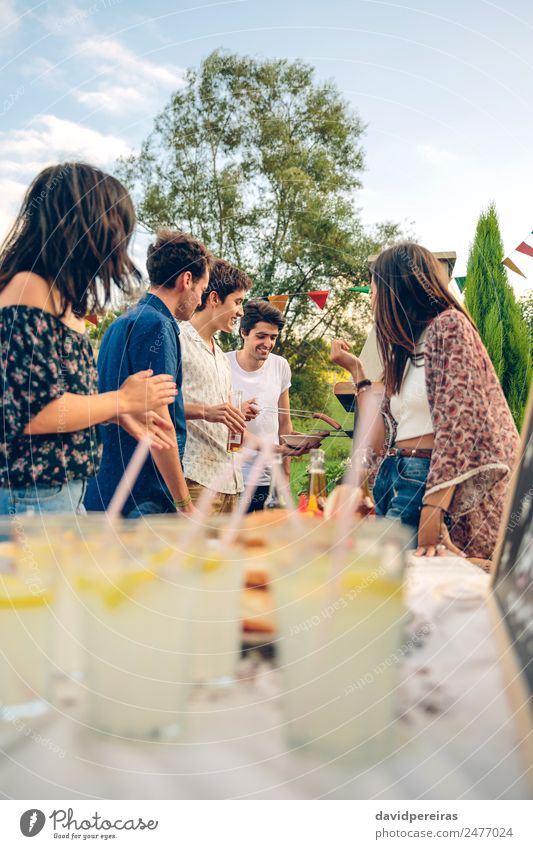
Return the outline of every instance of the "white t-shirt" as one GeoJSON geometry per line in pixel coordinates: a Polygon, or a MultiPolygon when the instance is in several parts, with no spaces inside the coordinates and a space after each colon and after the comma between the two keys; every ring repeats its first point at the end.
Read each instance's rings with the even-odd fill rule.
{"type": "MultiPolygon", "coordinates": [[[[243,401],[256,398],[260,411],[256,419],[247,423],[247,430],[257,436],[267,440],[274,444],[279,444],[279,415],[277,411],[280,395],[291,386],[291,370],[287,361],[282,357],[271,353],[261,367],[253,371],[247,371],[241,368],[236,357],[236,351],[227,353],[231,367],[233,389],[243,391],[243,401]]],[[[270,481],[270,469],[264,469],[257,485],[268,485],[270,481]]],[[[243,465],[243,475],[245,482],[250,474],[253,459],[243,465]]]]}

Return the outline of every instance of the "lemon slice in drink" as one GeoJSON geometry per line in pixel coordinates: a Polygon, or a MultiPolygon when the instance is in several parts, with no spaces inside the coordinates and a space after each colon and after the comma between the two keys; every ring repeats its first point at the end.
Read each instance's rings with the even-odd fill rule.
{"type": "Polygon", "coordinates": [[[52,594],[42,589],[34,591],[17,576],[9,574],[0,574],[0,608],[17,608],[40,607],[49,604],[52,600],[52,594]]]}
{"type": "Polygon", "coordinates": [[[350,572],[341,576],[341,588],[345,591],[367,592],[387,596],[391,596],[401,590],[402,584],[400,580],[391,578],[387,576],[380,575],[372,571],[350,572]]]}
{"type": "Polygon", "coordinates": [[[125,572],[111,574],[107,576],[80,576],[77,583],[78,589],[82,591],[93,591],[99,594],[105,606],[110,607],[115,607],[127,600],[143,585],[156,579],[156,574],[148,570],[141,570],[137,571],[125,572]]]}

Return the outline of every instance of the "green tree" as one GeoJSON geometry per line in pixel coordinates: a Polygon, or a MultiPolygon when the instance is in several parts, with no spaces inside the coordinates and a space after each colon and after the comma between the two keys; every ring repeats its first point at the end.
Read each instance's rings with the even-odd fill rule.
{"type": "Polygon", "coordinates": [[[531,356],[528,329],[523,319],[512,288],[508,282],[506,270],[502,263],[504,253],[497,214],[494,204],[490,204],[486,211],[482,212],[478,221],[474,243],[471,248],[468,262],[465,289],[465,302],[474,320],[493,363],[517,426],[520,427],[527,398],[531,375],[531,356]]]}
{"type": "Polygon", "coordinates": [[[533,291],[530,291],[520,298],[518,303],[521,313],[523,319],[528,328],[529,336],[531,356],[533,360],[533,291]]]}
{"type": "Polygon", "coordinates": [[[368,299],[346,292],[347,286],[367,282],[367,256],[400,237],[397,225],[385,221],[369,233],[362,225],[355,200],[363,168],[362,123],[331,82],[316,83],[313,68],[299,61],[263,61],[215,50],[197,70],[188,70],[185,86],[177,91],[155,122],[154,129],[141,148],[140,153],[119,163],[119,176],[128,184],[136,200],[139,219],[151,231],[164,226],[185,230],[200,238],[218,255],[236,263],[254,279],[253,296],[282,293],[291,295],[286,311],[287,326],[277,349],[295,365],[299,349],[313,340],[342,335],[353,340],[369,322],[368,299]],[[330,293],[326,307],[321,313],[305,292],[329,288],[330,293]]]}

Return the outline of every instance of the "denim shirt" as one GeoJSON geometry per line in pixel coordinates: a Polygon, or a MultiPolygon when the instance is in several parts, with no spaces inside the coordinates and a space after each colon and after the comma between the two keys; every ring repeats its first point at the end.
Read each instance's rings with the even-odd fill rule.
{"type": "MultiPolygon", "coordinates": [[[[181,461],[186,441],[186,426],[182,390],[182,364],[178,324],[164,302],[154,294],[146,294],[135,307],[115,320],[105,334],[98,354],[99,392],[116,391],[128,376],[149,368],[156,374],[169,373],[176,381],[178,393],[174,402],[168,407],[176,432],[181,461]]],[[[88,510],[102,511],[106,509],[138,443],[122,427],[112,424],[101,427],[103,454],[99,475],[89,482],[84,504],[88,510]]],[[[152,500],[164,510],[172,509],[172,497],[150,454],[122,511],[126,515],[138,504],[152,500]]]]}

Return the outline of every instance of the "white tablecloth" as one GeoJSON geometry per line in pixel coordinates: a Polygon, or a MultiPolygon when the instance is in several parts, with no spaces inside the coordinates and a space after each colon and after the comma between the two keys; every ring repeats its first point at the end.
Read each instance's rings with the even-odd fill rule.
{"type": "Polygon", "coordinates": [[[398,723],[398,744],[395,754],[381,764],[368,769],[317,761],[307,754],[287,750],[283,741],[283,720],[279,697],[279,672],[267,662],[250,656],[243,661],[239,684],[211,696],[200,687],[195,691],[186,735],[171,743],[130,743],[117,741],[86,731],[78,718],[75,700],[68,704],[68,686],[62,708],[36,730],[21,725],[4,745],[0,773],[0,792],[7,798],[34,799],[112,798],[151,799],[304,799],[313,798],[456,799],[529,798],[516,732],[506,694],[491,621],[485,602],[469,605],[449,597],[446,588],[458,588],[466,582],[475,582],[483,593],[488,593],[488,577],[477,568],[456,558],[415,561],[408,571],[408,598],[415,619],[410,627],[423,637],[413,641],[401,664],[400,707],[404,717],[398,723]]]}

